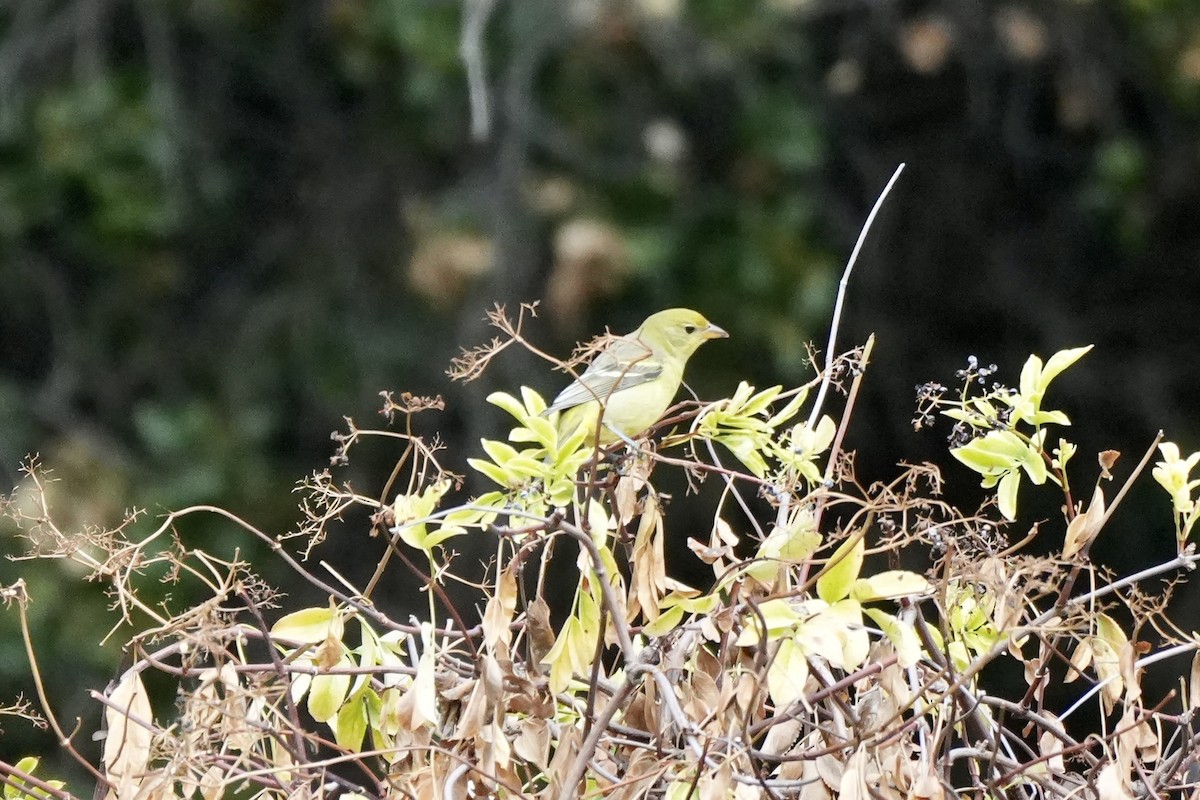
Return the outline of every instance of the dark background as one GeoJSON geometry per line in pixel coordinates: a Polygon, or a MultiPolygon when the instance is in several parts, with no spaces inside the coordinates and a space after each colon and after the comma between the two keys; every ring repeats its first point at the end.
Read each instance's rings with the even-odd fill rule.
{"type": "MultiPolygon", "coordinates": [[[[1054,385],[1049,405],[1069,412],[1080,447],[1074,483],[1090,495],[1097,450],[1120,449],[1123,478],[1161,427],[1188,452],[1196,447],[1200,176],[1200,7],[1189,0],[970,2],[655,0],[191,0],[10,0],[0,6],[0,477],[16,486],[22,458],[34,452],[55,472],[54,501],[62,526],[113,525],[134,505],[156,515],[195,503],[222,504],[272,534],[296,525],[294,483],[327,463],[343,414],[374,427],[381,389],[445,395],[449,408],[420,425],[442,433],[459,470],[480,436],[502,436],[504,423],[481,398],[526,383],[551,393],[561,382],[530,358],[506,354],[478,384],[452,385],[443,372],[456,349],[489,338],[482,316],[493,302],[545,301],[528,334],[556,354],[607,326],[625,332],[659,307],[691,305],[733,334],[699,352],[688,375],[702,397],[729,393],[740,379],[759,386],[808,380],[805,342],[824,343],[836,285],[867,211],[900,161],[909,165],[875,226],[852,281],[841,347],[880,337],[851,434],[862,482],[893,476],[901,459],[944,464],[951,499],[978,504],[977,480],[945,455],[944,431],[912,432],[914,385],[933,379],[949,383],[971,353],[1015,384],[1025,356],[1093,342],[1097,348],[1054,385]],[[474,92],[459,48],[463,38],[482,55],[474,92]],[[482,36],[472,38],[464,9],[474,9],[482,36]],[[472,95],[490,114],[471,118],[472,95]]],[[[85,698],[117,669],[118,647],[94,647],[112,622],[98,589],[64,564],[0,566],[3,583],[28,579],[43,671],[62,718],[96,714],[85,698]]],[[[1173,553],[1168,505],[1148,477],[1096,546],[1095,557],[1124,573],[1173,553]]],[[[0,703],[32,687],[11,611],[0,622],[0,703]]],[[[195,519],[181,533],[223,556],[253,546],[227,525],[195,519]]],[[[398,453],[373,444],[350,467],[365,493],[379,491],[398,453]]],[[[4,758],[54,750],[51,738],[8,721],[0,745],[4,758]]],[[[346,569],[370,571],[358,526],[320,552],[346,569]]],[[[1038,518],[1061,519],[1052,491],[1024,505],[1019,531],[1038,518]]],[[[680,578],[703,579],[688,554],[670,557],[680,578]]],[[[380,600],[400,606],[413,599],[397,589],[380,600]]],[[[4,528],[5,552],[21,546],[4,528]]]]}

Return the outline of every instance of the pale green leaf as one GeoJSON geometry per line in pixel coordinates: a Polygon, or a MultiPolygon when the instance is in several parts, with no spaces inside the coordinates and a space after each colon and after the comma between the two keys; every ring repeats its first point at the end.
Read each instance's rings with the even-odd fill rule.
{"type": "Polygon", "coordinates": [[[481,439],[481,445],[488,457],[499,466],[507,466],[508,461],[518,456],[518,451],[509,444],[495,440],[481,439]]]}
{"type": "Polygon", "coordinates": [[[769,641],[778,638],[782,633],[792,631],[801,619],[800,615],[787,599],[778,598],[761,603],[743,617],[743,628],[736,642],[737,646],[753,646],[761,642],[765,636],[769,641]],[[767,630],[763,631],[764,622],[767,630]]]}
{"type": "Polygon", "coordinates": [[[546,401],[538,392],[531,388],[523,385],[520,389],[524,406],[524,410],[529,417],[536,417],[544,412],[547,407],[546,401]]]}
{"type": "Polygon", "coordinates": [[[762,559],[795,562],[807,560],[818,549],[822,541],[822,537],[813,527],[813,520],[811,514],[804,514],[795,518],[790,526],[785,528],[775,528],[758,549],[757,558],[762,559]]]}
{"type": "Polygon", "coordinates": [[[1047,388],[1051,381],[1092,349],[1093,345],[1081,347],[1060,351],[1051,356],[1041,371],[1039,383],[1037,388],[1043,391],[1047,388]]]}
{"type": "Polygon", "coordinates": [[[1097,616],[1097,637],[1110,646],[1114,652],[1119,654],[1128,643],[1128,638],[1118,623],[1108,615],[1102,613],[1097,616]]]}
{"type": "Polygon", "coordinates": [[[845,639],[845,626],[833,616],[820,615],[804,622],[797,632],[796,639],[805,654],[818,656],[836,666],[840,666],[843,659],[843,647],[845,639]]]}
{"type": "Polygon", "coordinates": [[[424,545],[423,550],[428,551],[449,539],[467,533],[466,529],[460,526],[444,524],[427,534],[424,540],[424,545]]]}
{"type": "MultiPolygon", "coordinates": [[[[335,716],[345,700],[351,683],[351,676],[347,674],[321,674],[313,677],[308,693],[307,708],[313,719],[319,722],[327,722],[335,716]]],[[[349,659],[344,658],[339,662],[338,667],[353,666],[349,659]]]]}
{"type": "Polygon", "coordinates": [[[1028,445],[1018,436],[1010,431],[991,431],[987,435],[974,439],[966,445],[952,449],[951,454],[968,467],[981,474],[995,474],[1016,468],[1024,459],[1028,451],[1028,445]]]}
{"type": "Polygon", "coordinates": [[[754,392],[754,387],[744,381],[740,381],[738,386],[733,395],[729,400],[726,407],[731,410],[738,409],[744,405],[754,392]]]}
{"type": "Polygon", "coordinates": [[[393,529],[404,543],[415,549],[424,551],[428,549],[427,540],[427,529],[425,523],[408,523],[410,524],[398,525],[393,529]]]}
{"type": "Polygon", "coordinates": [[[676,605],[665,610],[653,621],[642,627],[642,634],[648,637],[658,637],[667,634],[678,626],[686,612],[682,605],[676,605]]]}
{"type": "Polygon", "coordinates": [[[850,597],[861,602],[869,602],[918,595],[925,595],[932,592],[932,586],[926,578],[914,572],[901,570],[890,570],[856,580],[851,588],[850,597]]]}
{"type": "Polygon", "coordinates": [[[1036,426],[1048,424],[1055,424],[1065,426],[1071,425],[1069,418],[1064,412],[1056,410],[1049,411],[1038,411],[1029,418],[1030,423],[1036,426]]]}
{"type": "Polygon", "coordinates": [[[746,434],[721,434],[715,439],[723,445],[757,477],[763,477],[768,470],[768,466],[760,451],[759,444],[754,437],[746,434]]]}
{"type": "Polygon", "coordinates": [[[541,460],[527,456],[523,453],[508,460],[504,466],[509,473],[523,478],[540,478],[548,472],[548,466],[541,460]]]}
{"type": "Polygon", "coordinates": [[[1034,397],[1037,392],[1043,365],[1041,358],[1036,355],[1030,355],[1023,366],[1019,382],[1019,395],[1028,398],[1034,397]]]}
{"type": "Polygon", "coordinates": [[[1017,498],[1020,482],[1020,472],[1013,471],[1001,478],[997,492],[998,506],[1001,513],[1008,520],[1016,520],[1017,498]]]}
{"type": "Polygon", "coordinates": [[[557,440],[557,432],[556,425],[546,418],[539,416],[529,418],[525,429],[517,429],[520,430],[526,430],[530,432],[534,435],[534,440],[538,443],[547,448],[552,448],[557,440]]]}
{"type": "Polygon", "coordinates": [[[498,484],[507,488],[511,488],[521,483],[519,478],[493,463],[484,459],[468,458],[466,463],[478,472],[498,484]]]}
{"type": "Polygon", "coordinates": [[[795,416],[803,405],[807,398],[807,389],[800,391],[778,412],[766,421],[766,424],[773,429],[795,416]]]}
{"type": "Polygon", "coordinates": [[[1022,461],[1022,466],[1032,482],[1036,485],[1043,485],[1049,476],[1046,460],[1040,450],[1031,447],[1026,450],[1025,455],[1022,461]]]}
{"type": "Polygon", "coordinates": [[[308,644],[320,644],[330,635],[331,626],[340,616],[336,608],[324,607],[313,607],[294,612],[279,619],[270,630],[273,638],[292,640],[308,644]]]}
{"type": "Polygon", "coordinates": [[[805,654],[791,637],[782,639],[768,669],[767,676],[768,689],[778,711],[787,707],[804,695],[804,689],[808,676],[808,666],[805,654]]]}
{"type": "Polygon", "coordinates": [[[950,642],[946,649],[946,653],[950,658],[953,665],[958,672],[962,672],[966,670],[971,662],[971,657],[964,643],[957,640],[950,642]]]}
{"type": "Polygon", "coordinates": [[[435,679],[436,667],[433,648],[427,647],[419,659],[416,675],[410,690],[414,695],[414,721],[417,725],[425,722],[434,723],[438,721],[437,698],[435,679]]]}
{"type": "Polygon", "coordinates": [[[508,413],[519,421],[524,423],[528,415],[524,406],[520,400],[512,395],[504,392],[495,392],[487,396],[486,401],[500,408],[508,413]]]}
{"type": "Polygon", "coordinates": [[[542,659],[542,663],[549,667],[549,688],[552,693],[556,694],[566,689],[574,672],[572,657],[575,646],[574,639],[579,637],[579,622],[576,617],[570,617],[565,622],[549,652],[542,659]]]}
{"type": "Polygon", "coordinates": [[[367,711],[366,704],[359,698],[343,705],[329,724],[333,728],[336,743],[341,747],[353,752],[360,752],[367,728],[367,711]]]}
{"type": "Polygon", "coordinates": [[[769,406],[782,391],[782,386],[776,385],[762,391],[755,395],[743,404],[739,411],[742,415],[749,416],[753,416],[758,415],[768,410],[769,406]]]}
{"type": "Polygon", "coordinates": [[[864,536],[854,535],[841,544],[830,558],[830,565],[817,582],[817,594],[824,601],[831,604],[848,596],[850,589],[860,572],[865,553],[865,545],[864,536]]]}
{"type": "Polygon", "coordinates": [[[893,645],[896,652],[899,666],[903,668],[912,667],[921,659],[922,651],[919,638],[911,625],[900,620],[896,617],[879,609],[867,608],[863,612],[872,619],[893,645]]]}

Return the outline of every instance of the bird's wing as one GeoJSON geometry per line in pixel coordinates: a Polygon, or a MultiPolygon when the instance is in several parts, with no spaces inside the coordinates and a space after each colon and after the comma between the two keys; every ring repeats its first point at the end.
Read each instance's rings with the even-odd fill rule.
{"type": "Polygon", "coordinates": [[[637,339],[622,337],[599,354],[580,377],[557,395],[547,412],[562,410],[594,400],[605,402],[615,393],[653,380],[662,374],[663,366],[654,356],[649,347],[637,339]]]}

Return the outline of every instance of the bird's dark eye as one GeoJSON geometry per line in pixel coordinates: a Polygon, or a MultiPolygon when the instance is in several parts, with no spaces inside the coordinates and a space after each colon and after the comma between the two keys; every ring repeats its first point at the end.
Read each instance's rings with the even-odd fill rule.
{"type": "Polygon", "coordinates": [[[696,332],[697,328],[695,325],[690,324],[686,324],[682,327],[685,334],[690,335],[696,332]]]}

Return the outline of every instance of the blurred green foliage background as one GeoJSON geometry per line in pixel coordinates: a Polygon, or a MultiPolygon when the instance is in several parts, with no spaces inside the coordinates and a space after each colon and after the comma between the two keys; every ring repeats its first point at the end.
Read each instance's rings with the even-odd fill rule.
{"type": "MultiPolygon", "coordinates": [[[[447,412],[424,420],[461,460],[481,435],[496,436],[502,423],[481,400],[490,390],[530,383],[549,393],[561,382],[531,359],[506,355],[479,385],[451,386],[443,371],[457,348],[487,340],[484,312],[495,302],[544,301],[531,336],[558,354],[607,325],[622,332],[661,306],[692,305],[734,334],[696,359],[689,376],[701,394],[808,378],[805,342],[823,343],[836,284],[867,210],[899,161],[909,163],[854,274],[844,347],[881,335],[854,435],[864,481],[887,476],[897,459],[937,458],[944,442],[909,429],[914,384],[950,378],[969,352],[1016,373],[1026,354],[1093,342],[1099,346],[1062,387],[1085,451],[1114,447],[1135,460],[1160,426],[1186,447],[1196,447],[1200,272],[1200,6],[1181,0],[924,0],[7,0],[0,10],[0,475],[16,486],[22,458],[36,452],[58,478],[54,498],[63,526],[114,525],[134,505],[156,515],[194,503],[222,504],[272,533],[296,524],[294,482],[325,464],[343,414],[372,426],[383,388],[447,396],[447,412]]],[[[6,564],[2,580],[29,579],[43,668],[64,719],[90,713],[85,689],[103,687],[119,656],[92,648],[110,624],[99,591],[84,591],[66,565],[6,564]]],[[[31,686],[11,614],[0,620],[0,693],[4,702],[31,686]]],[[[53,749],[49,739],[9,722],[0,743],[3,758],[53,749]]],[[[221,525],[185,532],[225,556],[249,544],[221,525]]],[[[394,452],[352,466],[367,492],[383,486],[394,452]]],[[[1150,558],[1135,536],[1110,545],[1110,558],[1150,558]]],[[[1166,510],[1154,548],[1171,548],[1166,510]]],[[[22,547],[5,529],[4,552],[22,547]]]]}

